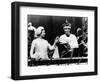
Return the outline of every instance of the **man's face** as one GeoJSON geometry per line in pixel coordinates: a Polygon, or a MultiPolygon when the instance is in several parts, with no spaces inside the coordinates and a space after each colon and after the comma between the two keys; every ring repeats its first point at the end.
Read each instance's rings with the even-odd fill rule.
{"type": "Polygon", "coordinates": [[[68,26],[66,26],[63,28],[66,35],[70,35],[70,29],[72,29],[68,26]]]}
{"type": "Polygon", "coordinates": [[[45,30],[43,29],[41,34],[41,38],[42,36],[44,39],[45,35],[45,30]]]}

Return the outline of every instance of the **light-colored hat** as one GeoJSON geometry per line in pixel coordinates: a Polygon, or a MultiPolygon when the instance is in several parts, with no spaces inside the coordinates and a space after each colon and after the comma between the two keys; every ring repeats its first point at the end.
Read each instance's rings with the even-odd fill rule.
{"type": "Polygon", "coordinates": [[[40,35],[42,30],[45,28],[43,26],[39,26],[36,30],[36,35],[40,35]]]}
{"type": "Polygon", "coordinates": [[[63,29],[69,28],[70,29],[72,28],[69,26],[64,26],[63,29]]]}

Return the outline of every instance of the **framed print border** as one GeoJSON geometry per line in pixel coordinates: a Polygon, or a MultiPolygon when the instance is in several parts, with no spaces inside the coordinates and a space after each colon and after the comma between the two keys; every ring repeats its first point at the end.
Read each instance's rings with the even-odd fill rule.
{"type": "Polygon", "coordinates": [[[98,49],[97,47],[98,43],[97,38],[98,37],[97,32],[98,28],[97,30],[97,15],[98,17],[97,12],[97,7],[89,6],[83,6],[73,5],[69,5],[53,4],[37,3],[21,2],[12,2],[11,7],[11,11],[12,9],[11,14],[11,78],[15,80],[31,79],[35,79],[48,78],[52,78],[65,77],[80,76],[96,75],[97,75],[97,68],[98,66],[97,63],[98,65],[97,60],[98,62],[97,58],[98,60],[97,53],[98,49]],[[74,73],[66,73],[56,74],[52,74],[36,75],[20,76],[20,70],[21,72],[20,67],[20,43],[21,45],[20,40],[20,7],[23,7],[21,6],[30,7],[37,7],[50,8],[65,9],[71,9],[75,10],[73,9],[82,10],[93,10],[94,12],[94,30],[95,28],[94,33],[94,52],[95,56],[94,57],[94,72],[90,72],[74,73]]]}

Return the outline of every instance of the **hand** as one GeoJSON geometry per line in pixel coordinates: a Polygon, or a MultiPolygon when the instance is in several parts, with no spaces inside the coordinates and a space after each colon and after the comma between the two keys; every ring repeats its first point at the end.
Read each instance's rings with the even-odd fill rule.
{"type": "Polygon", "coordinates": [[[58,35],[55,39],[54,43],[60,42],[59,41],[59,37],[58,35]]]}
{"type": "Polygon", "coordinates": [[[68,44],[70,43],[66,43],[65,45],[64,43],[64,47],[68,49],[71,49],[70,45],[68,44]]]}

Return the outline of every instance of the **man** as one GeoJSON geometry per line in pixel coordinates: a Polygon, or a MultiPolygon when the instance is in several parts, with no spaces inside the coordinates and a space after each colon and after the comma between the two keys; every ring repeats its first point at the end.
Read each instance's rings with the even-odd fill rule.
{"type": "MultiPolygon", "coordinates": [[[[61,35],[59,39],[60,45],[61,45],[65,48],[62,48],[66,50],[62,51],[61,51],[60,55],[61,53],[61,57],[67,57],[65,56],[70,55],[70,57],[74,56],[73,55],[74,48],[78,48],[78,44],[77,39],[75,35],[70,33],[71,29],[71,24],[70,23],[66,23],[63,27],[63,28],[65,34],[61,35]],[[69,53],[70,51],[70,54],[69,53]]],[[[61,48],[60,47],[60,49],[61,49],[61,48]]]]}
{"type": "Polygon", "coordinates": [[[33,25],[32,27],[32,23],[30,21],[28,24],[28,35],[30,40],[32,41],[34,38],[35,37],[37,36],[35,35],[36,33],[36,29],[33,25]]]}
{"type": "Polygon", "coordinates": [[[30,50],[31,44],[33,40],[34,38],[35,40],[36,34],[35,36],[36,32],[36,29],[33,25],[32,27],[32,22],[29,22],[28,25],[28,57],[30,58],[29,52],[30,50]]]}
{"type": "Polygon", "coordinates": [[[32,30],[36,31],[36,29],[33,25],[32,27],[32,23],[30,21],[28,24],[28,30],[32,30]]]}

